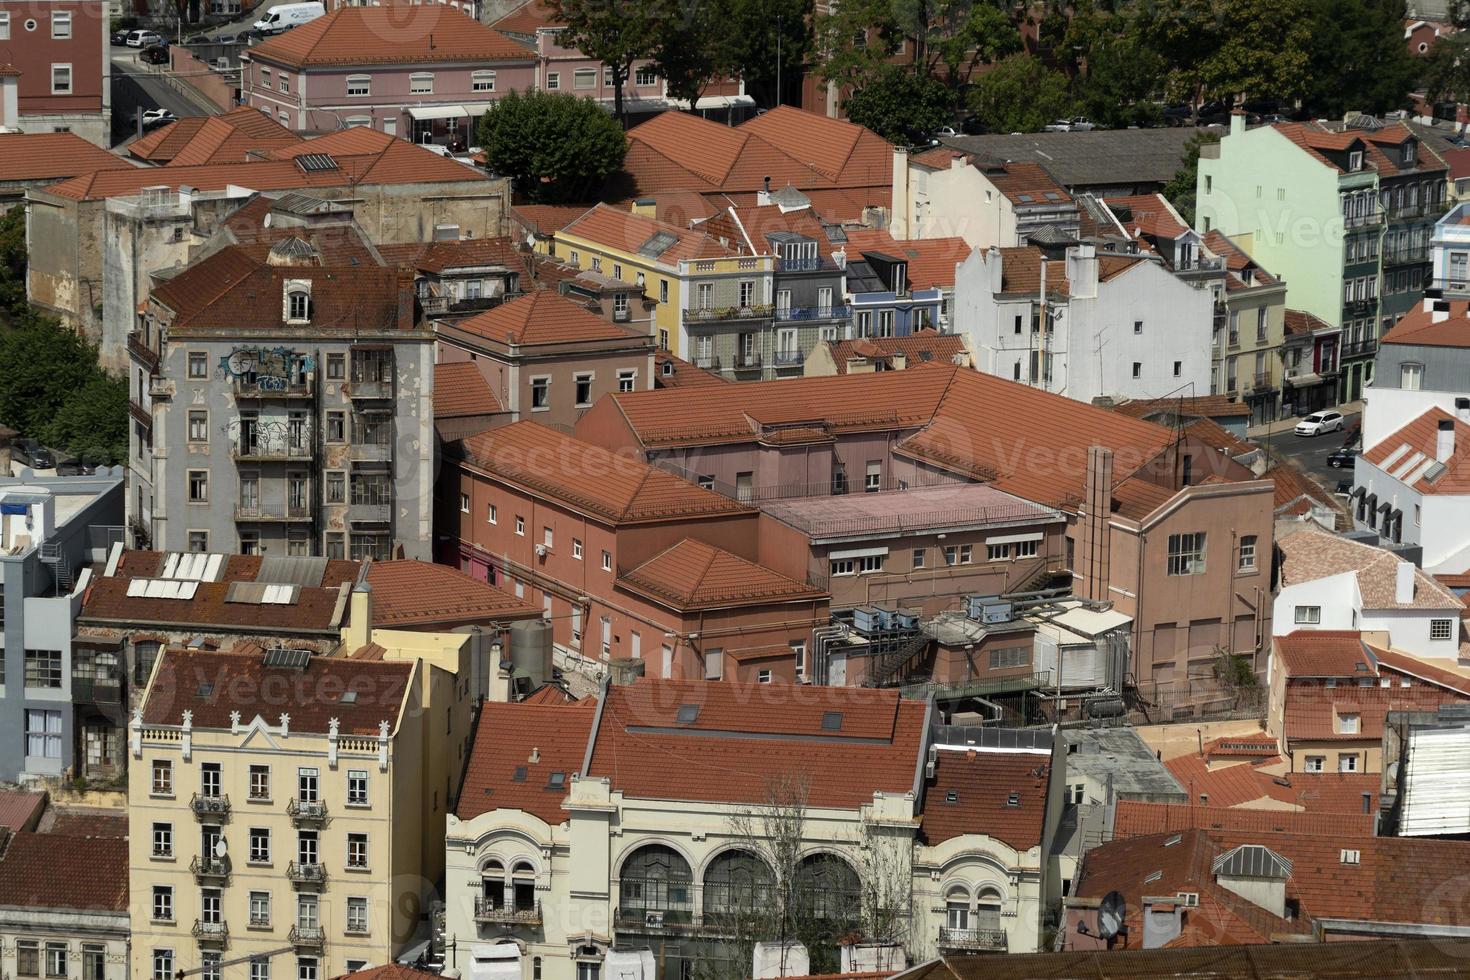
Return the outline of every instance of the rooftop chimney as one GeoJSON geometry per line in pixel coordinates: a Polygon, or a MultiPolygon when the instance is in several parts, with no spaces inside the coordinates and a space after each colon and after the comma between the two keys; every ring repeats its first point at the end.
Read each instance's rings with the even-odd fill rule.
{"type": "Polygon", "coordinates": [[[1435,454],[1436,461],[1443,463],[1447,462],[1455,453],[1455,422],[1449,418],[1439,421],[1438,427],[1435,454]]]}
{"type": "Polygon", "coordinates": [[[1470,398],[1462,397],[1455,398],[1455,413],[1457,418],[1462,421],[1470,422],[1470,398]]]}
{"type": "Polygon", "coordinates": [[[1234,136],[1239,135],[1244,133],[1246,128],[1246,116],[1244,112],[1240,110],[1232,111],[1230,118],[1230,135],[1234,136]]]}
{"type": "Polygon", "coordinates": [[[1400,605],[1405,605],[1413,602],[1415,589],[1415,567],[1412,562],[1399,560],[1396,567],[1395,590],[1395,602],[1400,605]]]}
{"type": "Polygon", "coordinates": [[[1075,551],[1075,570],[1081,577],[1081,596],[1087,599],[1104,600],[1109,598],[1111,494],[1113,463],[1113,451],[1101,446],[1091,446],[1088,451],[1087,468],[1084,487],[1085,518],[1079,523],[1077,530],[1078,542],[1075,551]]]}
{"type": "Polygon", "coordinates": [[[763,178],[763,187],[761,191],[757,192],[757,206],[766,206],[772,204],[771,191],[771,177],[767,176],[763,178]]]}

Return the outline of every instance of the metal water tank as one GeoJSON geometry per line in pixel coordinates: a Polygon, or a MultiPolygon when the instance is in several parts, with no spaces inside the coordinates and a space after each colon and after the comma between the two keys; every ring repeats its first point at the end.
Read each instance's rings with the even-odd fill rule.
{"type": "Polygon", "coordinates": [[[550,681],[552,674],[552,626],[547,620],[538,619],[513,623],[509,628],[510,640],[510,660],[515,676],[529,678],[529,689],[534,690],[550,681]]]}

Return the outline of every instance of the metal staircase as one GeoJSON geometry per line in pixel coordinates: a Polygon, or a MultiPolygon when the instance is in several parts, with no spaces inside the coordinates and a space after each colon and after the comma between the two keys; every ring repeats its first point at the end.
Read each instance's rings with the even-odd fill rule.
{"type": "Polygon", "coordinates": [[[928,634],[921,630],[899,638],[893,648],[879,654],[874,658],[870,674],[866,681],[867,686],[878,687],[886,686],[917,656],[926,650],[931,640],[928,634]]]}
{"type": "Polygon", "coordinates": [[[74,587],[75,581],[70,564],[67,560],[59,544],[54,541],[46,541],[40,545],[40,560],[51,569],[56,587],[57,595],[65,595],[70,594],[74,587]]]}

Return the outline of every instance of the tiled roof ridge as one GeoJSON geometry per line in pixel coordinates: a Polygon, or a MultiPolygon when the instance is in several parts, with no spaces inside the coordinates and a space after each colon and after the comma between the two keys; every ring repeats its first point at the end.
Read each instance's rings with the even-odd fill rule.
{"type": "Polygon", "coordinates": [[[217,289],[210,293],[209,298],[191,311],[180,310],[168,305],[168,290],[161,289],[154,292],[155,297],[161,291],[164,296],[159,300],[172,311],[185,323],[193,317],[200,314],[222,300],[232,291],[251,277],[263,263],[252,260],[243,244],[235,244],[226,247],[185,272],[198,268],[211,259],[218,257],[217,261],[223,262],[226,255],[233,260],[251,261],[255,264],[252,269],[246,271],[237,279],[231,280],[225,275],[215,282],[217,289]]]}

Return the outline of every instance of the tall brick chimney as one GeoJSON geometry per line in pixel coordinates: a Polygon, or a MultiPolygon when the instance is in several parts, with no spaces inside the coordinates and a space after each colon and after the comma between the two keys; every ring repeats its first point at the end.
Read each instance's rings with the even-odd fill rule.
{"type": "Polygon", "coordinates": [[[1083,513],[1078,524],[1074,571],[1080,576],[1079,596],[1091,600],[1102,601],[1107,599],[1110,573],[1110,524],[1113,452],[1105,447],[1093,446],[1089,448],[1083,498],[1083,513]]]}

